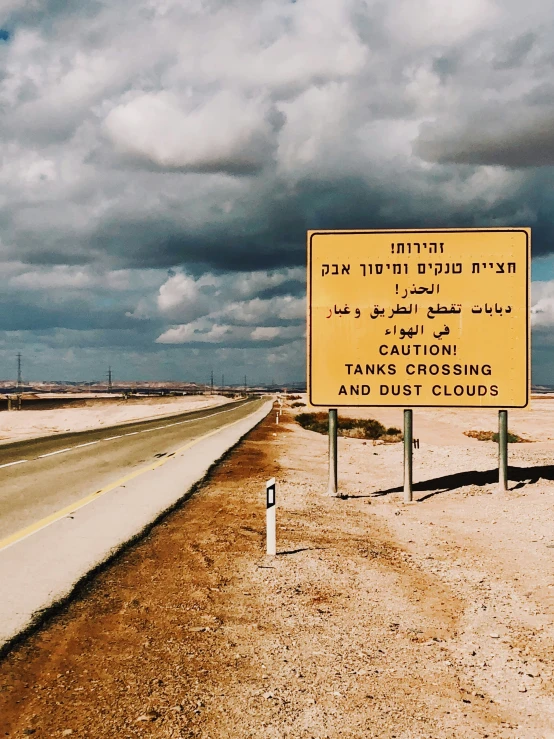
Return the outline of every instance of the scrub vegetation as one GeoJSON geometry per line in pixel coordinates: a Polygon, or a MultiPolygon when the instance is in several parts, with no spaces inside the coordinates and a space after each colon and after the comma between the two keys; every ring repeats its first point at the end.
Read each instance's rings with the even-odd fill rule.
{"type": "MultiPolygon", "coordinates": [[[[363,439],[380,440],[387,443],[392,443],[402,441],[402,433],[399,429],[392,427],[387,428],[377,420],[372,419],[350,418],[339,416],[337,422],[338,428],[337,432],[339,436],[363,439]]],[[[311,413],[305,412],[296,415],[296,420],[303,428],[323,434],[328,434],[328,413],[323,412],[311,413]]]]}
{"type": "MultiPolygon", "coordinates": [[[[467,436],[482,441],[491,441],[498,442],[499,438],[498,432],[469,430],[462,433],[467,436]]],[[[521,437],[511,432],[508,432],[507,437],[508,443],[524,443],[531,441],[521,437]]]]}

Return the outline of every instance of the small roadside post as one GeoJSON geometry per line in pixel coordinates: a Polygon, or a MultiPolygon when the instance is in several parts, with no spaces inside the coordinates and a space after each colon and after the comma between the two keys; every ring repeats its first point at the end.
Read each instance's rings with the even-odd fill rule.
{"type": "Polygon", "coordinates": [[[499,454],[499,489],[502,491],[508,491],[508,410],[499,410],[499,432],[498,436],[499,454]]]}
{"type": "Polygon", "coordinates": [[[333,496],[337,496],[338,486],[338,471],[337,448],[337,436],[338,428],[337,409],[329,409],[328,429],[329,441],[329,476],[328,495],[333,496]]]}
{"type": "Polygon", "coordinates": [[[412,409],[404,409],[404,437],[403,441],[404,445],[404,503],[410,503],[413,499],[413,456],[412,452],[413,442],[413,413],[412,409]]]}
{"type": "Polygon", "coordinates": [[[276,556],[276,483],[275,478],[272,478],[266,482],[266,551],[268,555],[276,556]]]}

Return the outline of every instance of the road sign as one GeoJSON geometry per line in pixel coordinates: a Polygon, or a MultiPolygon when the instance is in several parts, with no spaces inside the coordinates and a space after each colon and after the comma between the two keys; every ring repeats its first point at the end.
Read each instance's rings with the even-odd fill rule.
{"type": "Polygon", "coordinates": [[[511,408],[527,406],[529,395],[529,304],[530,228],[524,228],[354,231],[308,231],[308,388],[310,404],[324,407],[361,406],[442,406],[511,408]]]}

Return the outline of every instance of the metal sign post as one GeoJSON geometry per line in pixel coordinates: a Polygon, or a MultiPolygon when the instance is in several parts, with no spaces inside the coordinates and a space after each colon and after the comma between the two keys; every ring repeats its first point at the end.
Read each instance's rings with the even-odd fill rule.
{"type": "Polygon", "coordinates": [[[499,433],[498,437],[499,453],[499,488],[502,492],[508,490],[508,412],[505,410],[499,410],[499,433]]]}
{"type": "Polygon", "coordinates": [[[405,409],[404,412],[404,503],[412,502],[413,498],[413,455],[412,451],[413,443],[413,411],[410,409],[405,409]]]}
{"type": "MultiPolygon", "coordinates": [[[[531,228],[520,227],[500,228],[414,229],[308,231],[307,238],[307,401],[312,407],[331,408],[329,412],[329,494],[337,495],[336,413],[339,407],[408,407],[526,408],[530,397],[530,276],[531,228]]],[[[412,500],[412,412],[405,416],[405,500],[412,500]]],[[[507,452],[505,444],[501,448],[500,481],[507,485],[507,452]]]]}
{"type": "Polygon", "coordinates": [[[338,486],[338,470],[337,447],[338,425],[337,409],[329,409],[328,427],[329,443],[329,475],[328,494],[332,496],[337,496],[338,486]]]}
{"type": "Polygon", "coordinates": [[[266,548],[267,554],[274,556],[276,555],[276,482],[274,477],[266,483],[266,540],[267,543],[266,548]]]}

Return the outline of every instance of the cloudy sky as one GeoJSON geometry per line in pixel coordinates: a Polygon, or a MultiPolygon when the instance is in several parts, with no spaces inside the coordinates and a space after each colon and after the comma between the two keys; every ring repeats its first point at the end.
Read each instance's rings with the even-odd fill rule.
{"type": "Polygon", "coordinates": [[[456,4],[433,0],[199,0],[0,0],[0,157],[0,267],[3,275],[0,312],[0,379],[16,374],[15,353],[23,352],[25,379],[102,379],[111,363],[115,379],[208,379],[211,369],[228,382],[305,379],[305,231],[316,228],[530,226],[533,230],[533,382],[554,382],[554,12],[548,0],[465,0],[456,4]]]}

